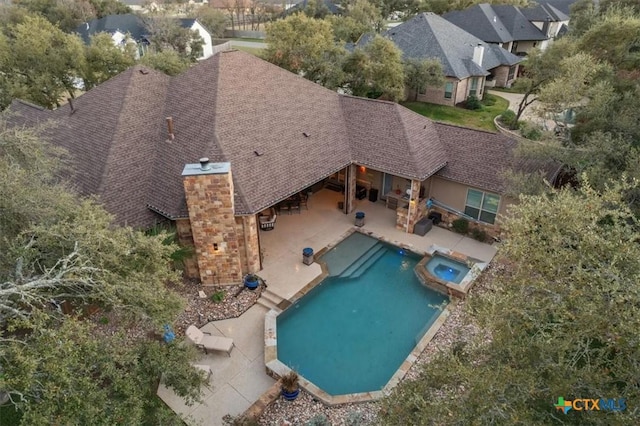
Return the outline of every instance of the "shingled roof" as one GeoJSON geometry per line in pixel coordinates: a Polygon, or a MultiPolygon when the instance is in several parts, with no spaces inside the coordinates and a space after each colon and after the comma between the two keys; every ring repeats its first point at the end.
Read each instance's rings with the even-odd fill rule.
{"type": "Polygon", "coordinates": [[[234,180],[236,215],[254,214],[353,163],[412,179],[424,180],[441,169],[444,177],[489,190],[498,190],[500,177],[491,175],[491,165],[508,161],[513,142],[496,134],[468,129],[442,130],[443,126],[393,103],[341,95],[246,53],[231,51],[216,54],[174,78],[140,66],[135,66],[77,98],[73,103],[51,112],[17,101],[10,108],[28,123],[52,119],[58,123],[44,135],[52,142],[67,149],[75,160],[76,180],[80,193],[99,195],[108,210],[116,215],[118,222],[140,227],[152,225],[158,218],[153,211],[171,219],[187,217],[181,173],[184,165],[205,156],[214,161],[230,162],[234,180]],[[165,117],[172,117],[175,139],[169,140],[165,117]]]}
{"type": "Polygon", "coordinates": [[[444,14],[443,18],[488,43],[507,43],[513,41],[540,41],[548,38],[542,31],[532,24],[518,7],[510,5],[495,5],[483,3],[475,5],[460,11],[452,11],[444,14]]]}
{"type": "MultiPolygon", "coordinates": [[[[441,62],[444,74],[449,77],[454,77],[461,80],[473,76],[483,76],[488,75],[490,70],[501,65],[515,65],[523,60],[498,46],[489,44],[452,23],[433,13],[420,13],[409,20],[386,31],[383,35],[393,41],[403,53],[403,57],[420,59],[433,58],[437,59],[441,62]],[[484,52],[481,66],[472,61],[475,46],[484,46],[484,52]]],[[[373,35],[365,35],[359,41],[357,46],[364,46],[372,39],[373,35]]]]}

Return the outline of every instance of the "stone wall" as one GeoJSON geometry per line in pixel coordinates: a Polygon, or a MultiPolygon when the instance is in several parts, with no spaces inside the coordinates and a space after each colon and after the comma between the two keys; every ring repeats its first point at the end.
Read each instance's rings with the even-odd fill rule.
{"type": "Polygon", "coordinates": [[[178,239],[179,244],[183,247],[191,249],[192,253],[188,258],[184,260],[184,273],[187,278],[195,279],[199,278],[199,273],[196,254],[195,251],[195,246],[192,235],[190,222],[189,219],[179,219],[175,221],[178,239]]]}
{"type": "Polygon", "coordinates": [[[239,245],[243,273],[257,273],[261,268],[260,251],[258,233],[258,220],[256,215],[246,216],[236,217],[237,231],[238,235],[242,237],[239,240],[239,245]]]}
{"type": "Polygon", "coordinates": [[[219,163],[215,168],[207,169],[203,168],[199,165],[187,165],[183,173],[183,182],[200,277],[203,284],[236,284],[241,282],[243,274],[240,250],[240,241],[245,236],[238,233],[236,221],[234,216],[233,185],[231,172],[228,163],[219,163]]]}

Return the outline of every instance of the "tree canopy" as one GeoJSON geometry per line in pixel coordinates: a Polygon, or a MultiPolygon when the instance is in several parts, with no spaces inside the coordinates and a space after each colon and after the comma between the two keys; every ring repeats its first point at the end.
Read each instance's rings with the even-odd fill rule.
{"type": "Polygon", "coordinates": [[[474,336],[465,340],[459,338],[425,366],[417,380],[401,383],[387,400],[381,414],[383,423],[393,425],[420,424],[637,424],[637,410],[629,404],[626,410],[618,413],[594,412],[569,412],[567,416],[554,408],[559,396],[569,401],[575,398],[625,398],[630,402],[639,398],[638,377],[640,357],[637,330],[640,325],[640,256],[638,216],[629,208],[627,200],[640,189],[640,181],[623,179],[601,193],[591,188],[587,181],[579,191],[566,189],[539,196],[524,196],[510,209],[498,263],[484,285],[484,291],[477,291],[468,296],[465,309],[471,324],[460,327],[479,330],[474,336]]]}
{"type": "Polygon", "coordinates": [[[41,141],[46,129],[23,129],[7,124],[5,117],[0,117],[0,286],[0,391],[8,394],[14,407],[21,412],[23,424],[155,424],[173,422],[176,418],[156,397],[156,386],[162,374],[167,385],[189,400],[196,398],[202,379],[190,363],[195,354],[188,346],[160,343],[153,333],[164,324],[171,324],[184,301],[166,285],[180,278],[171,267],[171,256],[177,249],[167,234],[149,235],[141,231],[119,226],[95,199],[83,199],[73,192],[60,176],[70,172],[64,165],[66,154],[41,141]],[[88,316],[90,306],[119,320],[110,326],[115,333],[101,328],[100,323],[88,316]],[[130,329],[141,329],[142,335],[129,335],[130,329]],[[63,305],[74,310],[65,315],[63,305]]]}

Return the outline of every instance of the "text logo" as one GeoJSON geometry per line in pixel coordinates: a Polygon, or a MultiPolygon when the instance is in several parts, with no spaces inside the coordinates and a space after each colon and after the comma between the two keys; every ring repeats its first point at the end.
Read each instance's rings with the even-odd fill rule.
{"type": "Polygon", "coordinates": [[[626,409],[626,399],[622,398],[601,398],[597,399],[587,398],[582,398],[570,400],[566,400],[562,397],[558,397],[557,403],[554,405],[557,411],[561,411],[566,415],[570,410],[581,411],[622,411],[626,409]]]}

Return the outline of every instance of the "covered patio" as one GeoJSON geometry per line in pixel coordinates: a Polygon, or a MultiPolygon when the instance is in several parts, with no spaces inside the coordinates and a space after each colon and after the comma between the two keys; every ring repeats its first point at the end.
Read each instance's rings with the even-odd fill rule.
{"type": "Polygon", "coordinates": [[[356,211],[365,212],[365,224],[361,230],[372,232],[396,243],[413,247],[420,251],[426,251],[432,244],[457,251],[471,257],[485,261],[490,261],[496,253],[495,247],[435,226],[424,236],[410,234],[396,228],[396,210],[387,208],[384,201],[371,202],[367,199],[355,200],[355,210],[349,214],[344,214],[338,207],[338,202],[343,200],[344,194],[325,188],[309,196],[308,209],[304,209],[299,213],[278,215],[277,224],[272,231],[260,231],[259,237],[263,268],[258,274],[267,281],[269,293],[273,293],[282,299],[288,299],[321,273],[321,268],[317,263],[306,265],[302,263],[302,250],[309,246],[316,253],[328,245],[335,243],[354,226],[356,211]]]}

